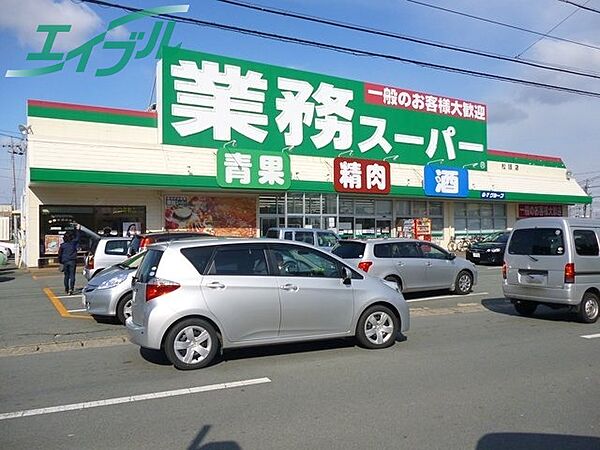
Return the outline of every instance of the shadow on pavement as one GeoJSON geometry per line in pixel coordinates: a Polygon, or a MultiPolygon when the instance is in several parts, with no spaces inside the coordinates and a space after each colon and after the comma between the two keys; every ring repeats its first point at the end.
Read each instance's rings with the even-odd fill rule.
{"type": "Polygon", "coordinates": [[[124,327],[121,323],[116,317],[110,316],[104,316],[92,315],[92,317],[97,323],[104,324],[108,324],[120,326],[123,326],[123,331],[126,331],[124,327]]]}
{"type": "Polygon", "coordinates": [[[339,338],[328,340],[307,342],[286,344],[277,344],[262,346],[225,350],[221,359],[223,361],[231,361],[243,359],[257,358],[271,356],[312,352],[335,349],[356,347],[356,343],[354,339],[350,338],[339,338]]]}
{"type": "Polygon", "coordinates": [[[534,314],[530,317],[523,316],[517,313],[515,309],[509,300],[505,298],[488,298],[481,301],[482,306],[492,312],[512,316],[520,317],[524,319],[552,321],[557,322],[578,322],[576,312],[568,310],[567,308],[555,309],[542,305],[538,306],[534,314]]]}
{"type": "Polygon", "coordinates": [[[198,433],[194,439],[187,448],[187,450],[242,450],[241,446],[235,441],[221,441],[213,442],[202,444],[202,442],[208,433],[211,427],[210,425],[205,425],[198,433]]]}
{"type": "MultiPolygon", "coordinates": [[[[248,347],[229,349],[224,350],[221,356],[217,356],[209,365],[208,367],[222,363],[222,362],[264,357],[273,356],[313,352],[336,349],[349,348],[358,347],[355,337],[349,337],[347,338],[337,338],[325,340],[283,344],[272,344],[253,347],[248,347]]],[[[146,361],[160,365],[172,365],[162,351],[144,348],[140,348],[140,354],[146,361]]],[[[406,341],[407,337],[399,332],[395,341],[397,343],[406,341]]]]}
{"type": "Polygon", "coordinates": [[[516,450],[543,450],[556,449],[581,450],[600,449],[600,438],[588,436],[567,435],[561,434],[525,433],[490,433],[482,437],[477,443],[476,450],[503,450],[507,449],[516,450]]]}
{"type": "Polygon", "coordinates": [[[0,276],[0,283],[5,282],[7,282],[15,280],[15,277],[5,276],[0,276]]]}
{"type": "Polygon", "coordinates": [[[154,364],[166,366],[171,365],[170,361],[166,357],[162,351],[158,350],[144,348],[140,348],[140,355],[147,361],[154,364]]]}

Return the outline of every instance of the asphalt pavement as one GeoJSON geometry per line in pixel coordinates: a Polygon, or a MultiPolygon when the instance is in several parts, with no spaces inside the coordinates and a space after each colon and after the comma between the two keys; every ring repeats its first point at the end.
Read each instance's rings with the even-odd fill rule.
{"type": "MultiPolygon", "coordinates": [[[[0,362],[0,447],[4,449],[30,448],[59,449],[139,448],[210,449],[301,449],[312,448],[353,449],[600,449],[600,336],[600,324],[578,324],[573,313],[540,308],[533,318],[518,317],[500,293],[500,268],[479,267],[479,283],[471,296],[452,296],[445,292],[407,295],[412,313],[411,331],[390,349],[371,351],[356,346],[352,339],[228,351],[216,365],[193,372],[176,371],[158,352],[141,351],[132,344],[115,345],[110,339],[123,333],[121,325],[61,316],[43,289],[61,287],[51,273],[45,278],[25,272],[0,273],[0,277],[15,277],[10,281],[0,281],[0,301],[11,316],[1,315],[2,342],[7,344],[0,362]],[[35,335],[43,348],[54,345],[39,329],[50,330],[55,327],[85,343],[106,341],[94,348],[84,345],[9,355],[10,344],[32,342],[35,335]],[[22,297],[7,300],[6,291],[22,297]],[[14,334],[25,329],[27,338],[14,334]]],[[[61,299],[72,310],[68,299],[61,299]]]]}

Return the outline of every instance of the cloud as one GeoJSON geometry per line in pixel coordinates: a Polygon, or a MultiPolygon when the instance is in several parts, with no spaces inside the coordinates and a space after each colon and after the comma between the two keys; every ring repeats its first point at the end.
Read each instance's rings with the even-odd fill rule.
{"type": "Polygon", "coordinates": [[[503,124],[520,122],[528,118],[528,113],[522,108],[515,106],[515,104],[504,101],[493,101],[488,104],[488,124],[503,124]]]}
{"type": "Polygon", "coordinates": [[[59,33],[52,49],[56,51],[61,51],[73,49],[88,39],[102,28],[103,22],[101,18],[85,4],[75,3],[69,0],[3,0],[3,12],[0,16],[0,28],[13,32],[22,46],[40,51],[48,34],[35,32],[39,24],[62,25],[72,25],[71,31],[67,33],[59,33]]]}

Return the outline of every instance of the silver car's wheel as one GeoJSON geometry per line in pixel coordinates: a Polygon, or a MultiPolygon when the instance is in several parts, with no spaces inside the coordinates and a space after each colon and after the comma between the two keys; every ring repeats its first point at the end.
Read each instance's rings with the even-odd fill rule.
{"type": "Polygon", "coordinates": [[[471,291],[473,284],[473,276],[467,271],[461,271],[458,275],[455,282],[455,287],[454,292],[463,295],[467,294],[471,291]]]}
{"type": "Polygon", "coordinates": [[[367,309],[361,316],[358,322],[357,329],[357,338],[362,346],[373,349],[388,347],[394,343],[399,328],[397,318],[388,307],[381,305],[376,305],[367,309]]]}
{"type": "Polygon", "coordinates": [[[579,309],[579,321],[586,323],[593,323],[598,320],[600,307],[599,306],[599,301],[598,296],[591,292],[587,292],[584,296],[579,309]]]}
{"type": "Polygon", "coordinates": [[[126,319],[130,317],[132,313],[133,293],[129,292],[122,297],[117,305],[116,310],[117,319],[123,324],[125,324],[126,319]]]}
{"type": "Polygon", "coordinates": [[[207,322],[201,319],[186,319],[178,324],[170,330],[166,338],[164,350],[169,360],[179,369],[186,370],[200,368],[209,364],[213,359],[216,354],[219,344],[218,337],[213,327],[207,322]]]}

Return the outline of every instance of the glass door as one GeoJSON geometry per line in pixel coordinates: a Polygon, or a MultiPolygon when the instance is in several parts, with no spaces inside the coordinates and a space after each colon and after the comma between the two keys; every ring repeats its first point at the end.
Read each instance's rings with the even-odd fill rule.
{"type": "Polygon", "coordinates": [[[378,219],[377,221],[376,219],[375,233],[377,238],[387,238],[391,237],[391,220],[382,220],[378,219]]]}

